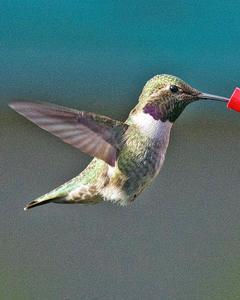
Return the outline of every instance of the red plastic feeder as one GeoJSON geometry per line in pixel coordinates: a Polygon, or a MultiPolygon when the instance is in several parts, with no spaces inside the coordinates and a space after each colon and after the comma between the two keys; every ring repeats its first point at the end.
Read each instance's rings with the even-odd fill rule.
{"type": "Polygon", "coordinates": [[[235,89],[231,97],[230,98],[229,102],[227,104],[227,108],[234,110],[238,112],[240,112],[240,88],[235,88],[235,89]]]}

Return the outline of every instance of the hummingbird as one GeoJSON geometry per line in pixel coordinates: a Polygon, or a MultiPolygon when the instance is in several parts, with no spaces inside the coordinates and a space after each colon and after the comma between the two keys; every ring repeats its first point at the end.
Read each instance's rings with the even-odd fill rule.
{"type": "Polygon", "coordinates": [[[158,174],[163,164],[168,146],[172,126],[188,104],[200,100],[210,100],[228,102],[227,98],[200,92],[176,76],[162,74],[152,77],[144,86],[136,105],[131,111],[125,122],[115,120],[109,117],[89,112],[81,111],[52,104],[20,101],[9,104],[14,110],[43,129],[51,133],[65,142],[93,157],[92,161],[79,175],[48,193],[28,203],[24,210],[49,203],[77,204],[94,204],[107,201],[125,206],[132,202],[145,188],[149,186],[158,174]]]}

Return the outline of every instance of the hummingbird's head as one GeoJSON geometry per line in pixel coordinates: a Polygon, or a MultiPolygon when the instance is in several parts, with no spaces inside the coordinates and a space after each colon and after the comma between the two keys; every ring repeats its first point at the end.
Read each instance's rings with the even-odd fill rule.
{"type": "Polygon", "coordinates": [[[228,102],[228,99],[223,97],[207,94],[201,92],[192,87],[179,78],[171,75],[164,75],[156,75],[146,83],[141,94],[139,99],[139,103],[138,107],[143,110],[144,113],[149,114],[156,120],[160,120],[164,122],[168,120],[171,122],[174,122],[189,103],[202,99],[206,99],[218,101],[228,102]]]}

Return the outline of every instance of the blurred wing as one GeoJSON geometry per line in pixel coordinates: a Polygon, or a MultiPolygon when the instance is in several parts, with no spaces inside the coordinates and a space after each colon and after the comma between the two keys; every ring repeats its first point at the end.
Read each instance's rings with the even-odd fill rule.
{"type": "Polygon", "coordinates": [[[127,125],[107,117],[68,108],[52,104],[27,102],[15,102],[10,104],[10,107],[40,127],[58,137],[67,143],[94,157],[96,157],[106,162],[113,167],[117,158],[117,153],[120,146],[120,139],[125,130],[127,125]]]}

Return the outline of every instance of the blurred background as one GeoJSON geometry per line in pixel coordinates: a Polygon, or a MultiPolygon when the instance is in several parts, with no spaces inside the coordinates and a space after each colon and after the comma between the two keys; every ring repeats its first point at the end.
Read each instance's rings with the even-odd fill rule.
{"type": "Polygon", "coordinates": [[[179,76],[195,87],[205,92],[229,97],[235,86],[239,86],[240,72],[240,36],[239,17],[240,3],[236,1],[153,1],[72,1],[5,0],[0,2],[0,135],[1,139],[0,148],[0,299],[221,299],[240,299],[240,217],[239,188],[240,114],[228,111],[223,103],[198,102],[188,107],[175,124],[168,153],[164,167],[152,186],[147,190],[127,209],[107,204],[92,206],[64,205],[47,205],[24,213],[23,208],[27,202],[47,192],[78,174],[91,161],[89,157],[33,125],[9,109],[7,104],[14,99],[40,100],[108,115],[123,120],[135,104],[145,82],[155,74],[167,73],[179,76]]]}

